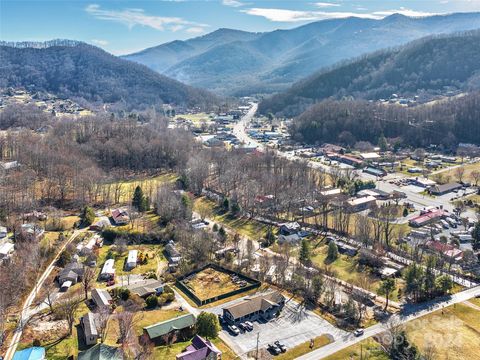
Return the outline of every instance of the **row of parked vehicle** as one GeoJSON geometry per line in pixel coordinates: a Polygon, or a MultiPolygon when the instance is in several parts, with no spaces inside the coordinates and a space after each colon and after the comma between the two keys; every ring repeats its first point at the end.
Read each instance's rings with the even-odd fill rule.
{"type": "Polygon", "coordinates": [[[272,344],[268,344],[267,346],[267,350],[274,355],[278,355],[287,351],[287,347],[279,341],[277,340],[272,344]]]}
{"type": "Polygon", "coordinates": [[[253,330],[253,324],[249,321],[245,321],[247,322],[240,323],[239,322],[238,327],[235,325],[228,325],[227,327],[230,332],[234,335],[238,335],[242,332],[251,331],[253,330]]]}

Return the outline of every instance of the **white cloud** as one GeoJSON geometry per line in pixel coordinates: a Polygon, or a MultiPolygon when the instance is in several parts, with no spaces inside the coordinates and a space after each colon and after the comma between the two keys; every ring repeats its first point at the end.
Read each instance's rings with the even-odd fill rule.
{"type": "Polygon", "coordinates": [[[222,0],[222,4],[226,6],[235,7],[240,7],[246,5],[246,4],[240,1],[234,0],[222,0]]]}
{"type": "Polygon", "coordinates": [[[320,8],[333,7],[337,7],[341,5],[337,3],[323,2],[318,2],[314,3],[314,5],[320,8]]]}
{"type": "Polygon", "coordinates": [[[425,12],[417,11],[410,9],[405,8],[403,7],[398,8],[400,9],[393,10],[379,11],[373,12],[373,15],[377,15],[383,17],[391,15],[396,13],[404,15],[410,17],[424,17],[428,16],[437,15],[438,13],[425,12]]]}
{"type": "Polygon", "coordinates": [[[339,12],[310,11],[302,11],[282,9],[254,8],[241,11],[250,15],[259,16],[263,17],[271,21],[280,22],[292,22],[309,21],[336,18],[342,18],[354,16],[364,18],[369,18],[376,19],[382,16],[365,13],[339,12]]]}
{"type": "Polygon", "coordinates": [[[422,17],[436,15],[439,13],[433,13],[417,11],[402,7],[395,10],[390,10],[370,12],[349,12],[305,11],[272,8],[252,8],[240,11],[250,15],[260,16],[275,22],[294,22],[311,21],[338,18],[354,17],[372,19],[381,19],[392,14],[397,13],[411,17],[422,17]]]}
{"type": "Polygon", "coordinates": [[[125,25],[130,29],[137,25],[152,28],[161,31],[167,30],[172,31],[177,31],[186,26],[193,26],[203,28],[208,27],[209,25],[192,22],[179,17],[165,17],[150,15],[146,14],[143,9],[135,8],[129,8],[121,10],[107,10],[103,9],[97,4],[90,4],[85,9],[86,12],[98,19],[117,22],[125,25]]]}
{"type": "Polygon", "coordinates": [[[109,44],[109,42],[105,40],[97,39],[92,39],[91,42],[96,45],[103,46],[105,46],[109,44]]]}
{"type": "Polygon", "coordinates": [[[190,27],[185,30],[186,33],[193,34],[200,34],[204,32],[205,32],[205,28],[199,27],[190,27]]]}

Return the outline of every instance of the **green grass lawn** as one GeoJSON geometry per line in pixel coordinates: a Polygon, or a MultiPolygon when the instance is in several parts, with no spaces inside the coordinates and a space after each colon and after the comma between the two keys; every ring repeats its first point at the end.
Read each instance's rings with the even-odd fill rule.
{"type": "Polygon", "coordinates": [[[472,308],[464,304],[456,304],[430,314],[410,322],[407,325],[407,333],[410,339],[419,347],[420,351],[424,351],[427,347],[433,345],[435,349],[435,359],[442,360],[453,360],[474,359],[478,358],[480,347],[480,311],[472,308]]]}
{"type": "Polygon", "coordinates": [[[364,340],[357,344],[351,346],[336,353],[325,358],[325,360],[362,360],[366,359],[373,360],[387,360],[390,358],[380,349],[380,345],[372,338],[367,338],[369,339],[364,340]]]}
{"type": "Polygon", "coordinates": [[[182,114],[176,115],[174,119],[182,118],[193,122],[195,124],[201,123],[203,121],[207,121],[207,122],[211,120],[210,115],[206,113],[198,113],[194,114],[182,114]]]}
{"type": "Polygon", "coordinates": [[[205,198],[199,198],[195,200],[194,206],[194,210],[198,211],[200,207],[204,210],[208,217],[220,226],[222,225],[244,236],[257,240],[264,237],[267,231],[268,227],[267,225],[245,217],[239,218],[233,218],[227,213],[222,213],[216,205],[216,203],[205,198]]]}
{"type": "MultiPolygon", "coordinates": [[[[371,270],[367,267],[357,264],[356,257],[350,257],[346,255],[340,255],[335,261],[331,263],[326,260],[328,249],[328,245],[323,245],[314,251],[312,259],[314,264],[322,268],[328,267],[330,271],[335,271],[336,277],[351,284],[363,287],[368,284],[369,286],[368,290],[377,293],[381,282],[381,278],[371,273],[371,270]],[[366,277],[368,281],[366,281],[361,277],[366,277]]],[[[398,289],[404,287],[404,281],[401,279],[397,279],[397,290],[391,295],[390,299],[394,301],[398,300],[398,289]]]]}
{"type": "Polygon", "coordinates": [[[126,204],[131,202],[133,195],[134,190],[137,186],[141,187],[145,195],[150,197],[150,199],[154,199],[155,194],[157,189],[159,185],[166,183],[172,183],[179,177],[175,173],[169,172],[158,175],[149,177],[140,178],[129,180],[124,180],[106,185],[104,186],[110,186],[110,191],[113,192],[116,187],[119,186],[120,194],[120,204],[126,204]]]}
{"type": "MultiPolygon", "coordinates": [[[[115,262],[116,276],[131,274],[141,274],[149,272],[156,272],[158,267],[159,261],[166,261],[166,260],[163,254],[163,246],[159,245],[129,245],[126,252],[121,255],[113,251],[115,262]],[[139,265],[130,271],[124,270],[124,265],[127,258],[129,250],[138,250],[139,253],[148,254],[148,262],[145,264],[139,265]]],[[[98,274],[99,274],[106,260],[108,252],[112,247],[112,245],[105,245],[98,250],[97,267],[98,274]]]]}
{"type": "Polygon", "coordinates": [[[311,351],[315,350],[324,346],[332,342],[330,338],[326,335],[322,335],[314,338],[314,345],[312,350],[310,347],[310,341],[298,345],[291,349],[288,349],[287,352],[280,355],[274,358],[280,360],[292,360],[311,351]]]}

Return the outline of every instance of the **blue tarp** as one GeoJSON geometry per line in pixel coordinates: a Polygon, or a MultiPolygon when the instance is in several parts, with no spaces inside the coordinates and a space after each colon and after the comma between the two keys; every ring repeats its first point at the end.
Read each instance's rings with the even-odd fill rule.
{"type": "Polygon", "coordinates": [[[45,358],[45,348],[41,347],[32,347],[27,349],[15,352],[13,359],[14,360],[44,360],[45,358]]]}

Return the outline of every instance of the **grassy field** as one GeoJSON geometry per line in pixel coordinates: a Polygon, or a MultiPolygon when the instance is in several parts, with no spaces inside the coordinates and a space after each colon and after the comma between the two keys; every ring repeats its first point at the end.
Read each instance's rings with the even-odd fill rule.
{"type": "Polygon", "coordinates": [[[215,270],[216,269],[208,268],[194,275],[194,277],[187,281],[183,281],[185,285],[192,290],[194,294],[202,300],[213,297],[233,291],[241,288],[240,286],[232,281],[229,274],[215,270]]]}
{"type": "Polygon", "coordinates": [[[210,115],[211,114],[203,113],[197,113],[195,114],[182,114],[176,115],[174,119],[182,118],[193,122],[195,124],[201,123],[203,121],[207,121],[207,122],[211,120],[210,115]]]}
{"type": "Polygon", "coordinates": [[[428,347],[433,346],[435,351],[435,359],[442,360],[452,360],[477,359],[480,349],[480,311],[472,308],[464,304],[456,304],[413,321],[407,324],[407,333],[410,339],[419,347],[420,351],[425,351],[428,347]]]}
{"type": "MultiPolygon", "coordinates": [[[[473,180],[472,176],[471,175],[472,171],[477,170],[475,171],[480,171],[480,163],[476,163],[472,164],[466,164],[461,166],[465,169],[465,173],[462,180],[468,182],[472,182],[473,180]]],[[[458,181],[457,177],[455,174],[456,169],[451,169],[440,173],[449,181],[446,182],[453,181],[458,181]]]]}
{"type": "Polygon", "coordinates": [[[366,359],[373,360],[387,360],[390,358],[381,351],[378,343],[372,338],[367,339],[325,358],[325,360],[362,360],[366,359]]]}
{"type": "Polygon", "coordinates": [[[145,195],[149,197],[150,199],[154,199],[158,186],[165,183],[172,183],[179,177],[174,173],[165,173],[159,175],[138,179],[127,180],[118,182],[112,183],[105,185],[106,187],[110,187],[111,196],[113,199],[113,194],[117,189],[119,193],[120,204],[125,204],[130,203],[133,196],[134,191],[137,186],[141,187],[145,195]]]}
{"type": "MultiPolygon", "coordinates": [[[[126,252],[121,255],[112,250],[115,262],[116,277],[129,274],[142,274],[150,272],[156,272],[160,261],[167,261],[162,253],[164,246],[156,245],[129,245],[126,252]],[[148,255],[148,263],[139,265],[133,269],[127,272],[124,268],[125,263],[128,256],[128,250],[138,250],[140,256],[141,252],[144,256],[148,255]]],[[[98,274],[99,274],[107,258],[108,253],[113,246],[111,245],[106,245],[98,250],[97,266],[98,274]]]]}
{"type": "Polygon", "coordinates": [[[287,350],[287,352],[275,357],[275,359],[282,360],[292,360],[311,351],[315,350],[324,346],[332,342],[330,338],[326,335],[322,335],[314,338],[314,345],[312,349],[310,347],[310,341],[301,344],[291,349],[287,350]]]}
{"type": "Polygon", "coordinates": [[[229,216],[229,214],[222,213],[215,203],[205,198],[200,198],[195,200],[194,206],[194,210],[198,212],[201,207],[207,216],[209,218],[220,225],[223,225],[229,228],[233,231],[237,232],[241,235],[249,237],[253,239],[259,239],[264,237],[267,231],[268,226],[251,219],[245,218],[233,218],[229,216]]]}
{"type": "MultiPolygon", "coordinates": [[[[364,288],[368,285],[368,290],[377,293],[381,282],[381,278],[370,272],[370,269],[357,264],[354,258],[344,255],[340,255],[334,262],[330,263],[327,259],[328,246],[324,245],[314,251],[314,255],[312,258],[313,263],[321,268],[328,267],[330,271],[334,271],[339,279],[364,288]]],[[[391,295],[390,299],[394,301],[398,300],[398,290],[404,286],[404,283],[402,279],[397,279],[397,289],[391,295]]]]}

